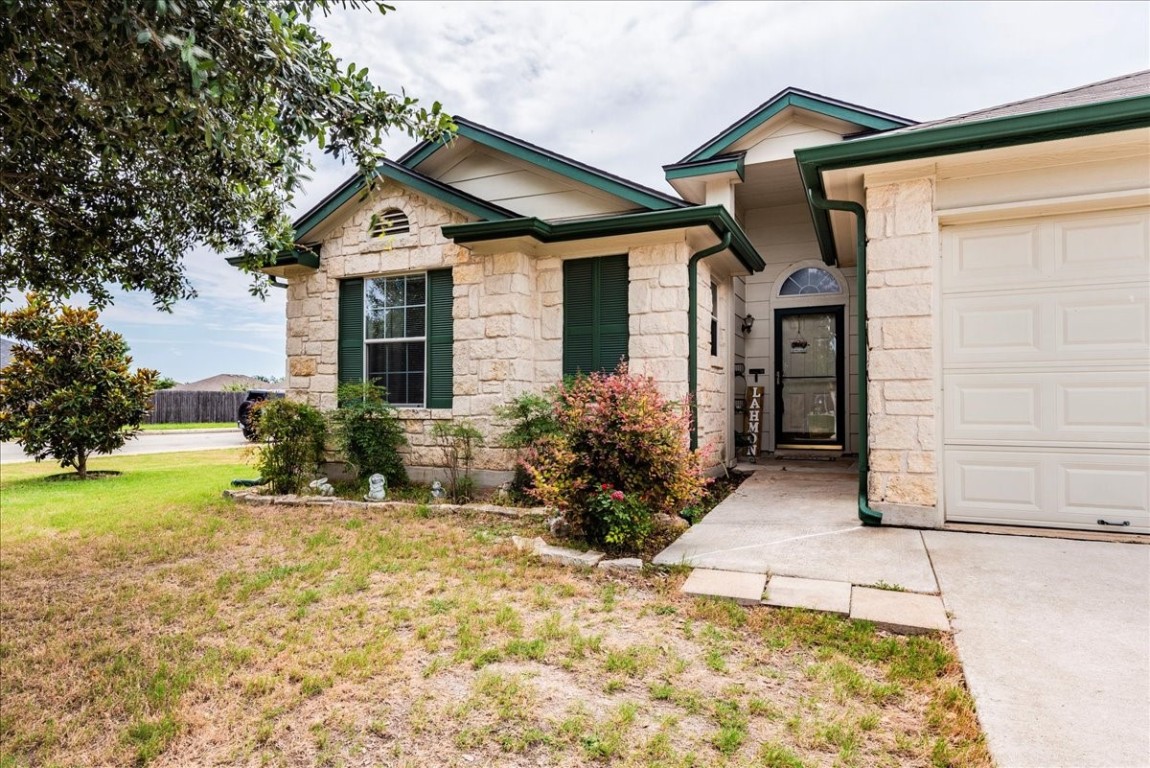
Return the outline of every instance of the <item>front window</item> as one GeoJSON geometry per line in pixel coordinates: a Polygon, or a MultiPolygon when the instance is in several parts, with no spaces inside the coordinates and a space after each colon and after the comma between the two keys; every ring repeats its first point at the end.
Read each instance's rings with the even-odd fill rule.
{"type": "Polygon", "coordinates": [[[365,359],[367,379],[386,388],[388,402],[398,406],[423,406],[425,400],[427,285],[425,274],[375,278],[365,281],[365,359]]]}

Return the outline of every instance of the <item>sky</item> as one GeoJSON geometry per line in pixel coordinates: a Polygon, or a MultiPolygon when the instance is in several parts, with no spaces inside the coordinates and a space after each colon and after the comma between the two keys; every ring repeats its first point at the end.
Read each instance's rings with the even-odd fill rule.
{"type": "MultiPolygon", "coordinates": [[[[580,2],[395,2],[396,11],[381,17],[370,11],[340,11],[316,22],[340,59],[367,67],[376,85],[444,105],[445,110],[668,193],[660,166],[677,160],[788,85],[920,121],[945,117],[1150,68],[1150,2],[992,3],[580,2]]],[[[215,255],[196,254],[186,264],[200,297],[180,304],[171,315],[157,312],[146,295],[121,295],[102,322],[127,337],[135,362],[184,382],[223,373],[281,376],[284,369],[284,292],[276,290],[263,302],[248,295],[248,279],[215,255]]],[[[306,211],[345,179],[350,171],[322,157],[297,209],[306,211]]],[[[414,144],[411,138],[394,136],[386,147],[393,159],[414,144]]]]}

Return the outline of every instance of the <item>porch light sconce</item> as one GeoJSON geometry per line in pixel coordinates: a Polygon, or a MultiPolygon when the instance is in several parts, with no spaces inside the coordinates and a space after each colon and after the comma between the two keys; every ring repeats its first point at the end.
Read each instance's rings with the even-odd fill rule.
{"type": "Polygon", "coordinates": [[[754,316],[748,313],[742,321],[741,330],[744,335],[749,334],[753,327],[755,320],[754,316]]]}

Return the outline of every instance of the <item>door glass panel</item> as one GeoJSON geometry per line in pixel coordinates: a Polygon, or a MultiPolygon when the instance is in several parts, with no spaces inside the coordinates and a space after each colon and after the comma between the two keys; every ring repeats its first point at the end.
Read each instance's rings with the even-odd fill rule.
{"type": "Polygon", "coordinates": [[[841,442],[837,420],[838,406],[838,382],[837,378],[838,344],[835,313],[786,314],[780,320],[781,350],[778,381],[780,417],[779,443],[809,442],[814,443],[841,442]]]}

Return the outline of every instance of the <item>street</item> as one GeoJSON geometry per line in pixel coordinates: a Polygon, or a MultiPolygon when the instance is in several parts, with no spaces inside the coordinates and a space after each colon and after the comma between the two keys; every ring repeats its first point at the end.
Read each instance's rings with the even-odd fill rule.
{"type": "MultiPolygon", "coordinates": [[[[243,438],[240,429],[226,429],[163,431],[141,432],[112,455],[125,455],[210,450],[240,447],[250,444],[243,438]]],[[[33,461],[31,457],[25,455],[17,443],[0,442],[0,464],[4,464],[33,461]]]]}

